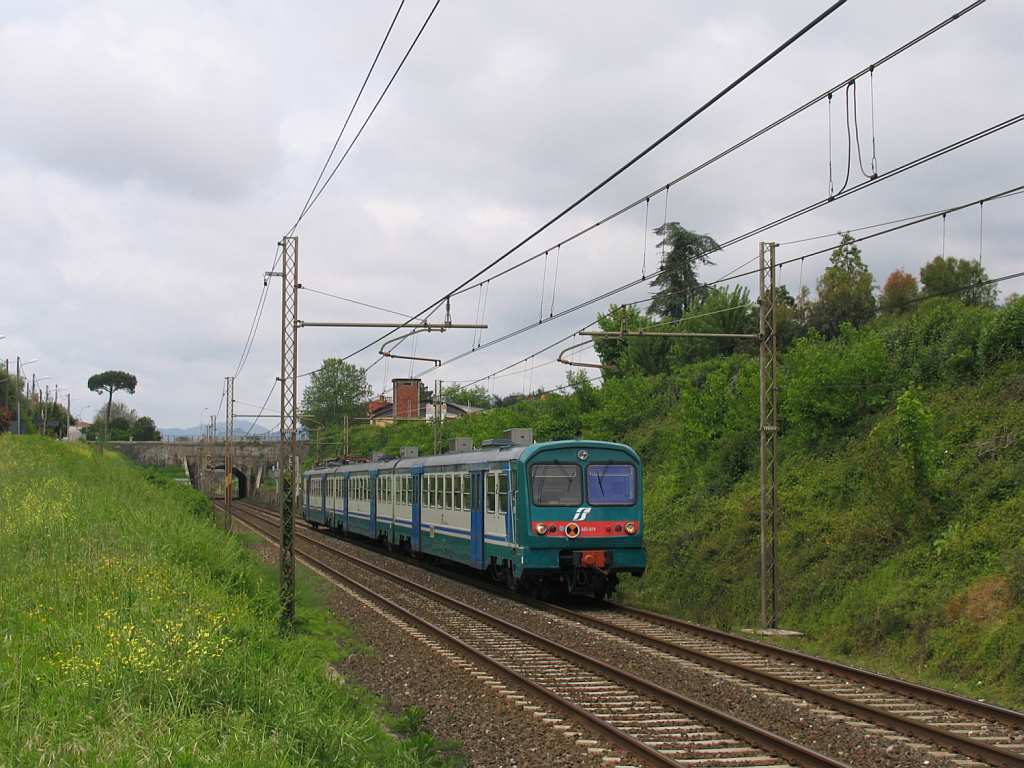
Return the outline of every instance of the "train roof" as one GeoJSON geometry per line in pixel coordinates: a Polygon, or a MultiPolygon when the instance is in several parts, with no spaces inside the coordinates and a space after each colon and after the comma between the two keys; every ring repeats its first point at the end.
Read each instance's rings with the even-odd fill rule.
{"type": "Polygon", "coordinates": [[[409,458],[388,458],[375,461],[315,467],[302,473],[307,476],[316,476],[330,474],[358,474],[376,471],[388,471],[421,467],[434,467],[503,462],[520,459],[526,460],[539,451],[552,448],[608,448],[623,450],[639,463],[639,457],[630,446],[619,443],[589,440],[564,440],[533,443],[529,445],[508,445],[490,446],[467,451],[409,458]]]}

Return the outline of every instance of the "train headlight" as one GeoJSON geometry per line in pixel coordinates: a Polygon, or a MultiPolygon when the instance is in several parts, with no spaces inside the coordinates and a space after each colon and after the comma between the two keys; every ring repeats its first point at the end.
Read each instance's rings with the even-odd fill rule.
{"type": "Polygon", "coordinates": [[[578,537],[580,533],[580,529],[578,525],[574,522],[569,522],[565,527],[565,533],[568,538],[574,538],[578,537]]]}
{"type": "Polygon", "coordinates": [[[624,531],[629,535],[633,535],[637,533],[638,527],[637,523],[633,521],[625,522],[624,531]]]}
{"type": "Polygon", "coordinates": [[[535,532],[539,535],[544,536],[548,531],[548,527],[543,523],[535,523],[535,532]]]}

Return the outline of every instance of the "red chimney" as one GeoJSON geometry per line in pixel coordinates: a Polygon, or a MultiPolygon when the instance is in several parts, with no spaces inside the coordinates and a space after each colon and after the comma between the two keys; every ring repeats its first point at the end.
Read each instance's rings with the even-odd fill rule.
{"type": "Polygon", "coordinates": [[[421,381],[417,379],[393,379],[394,419],[418,419],[420,415],[420,387],[421,381]]]}

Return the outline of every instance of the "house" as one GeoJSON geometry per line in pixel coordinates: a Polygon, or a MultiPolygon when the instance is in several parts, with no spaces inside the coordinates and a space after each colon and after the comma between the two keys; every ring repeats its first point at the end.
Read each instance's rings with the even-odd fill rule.
{"type": "MultiPolygon", "coordinates": [[[[435,401],[428,401],[421,398],[422,387],[420,379],[392,379],[393,395],[390,401],[383,397],[373,400],[368,406],[369,422],[374,425],[382,426],[402,420],[433,420],[435,416],[435,401]]],[[[441,399],[436,406],[440,411],[440,419],[457,419],[469,414],[481,412],[481,408],[463,404],[459,404],[441,399]]]]}

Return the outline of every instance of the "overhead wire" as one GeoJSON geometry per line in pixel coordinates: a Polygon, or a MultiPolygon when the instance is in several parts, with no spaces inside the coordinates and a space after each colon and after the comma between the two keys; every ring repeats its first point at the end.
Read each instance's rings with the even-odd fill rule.
{"type": "MultiPolygon", "coordinates": [[[[345,120],[333,147],[296,221],[289,230],[289,234],[293,233],[331,181],[352,149],[398,75],[438,7],[440,0],[436,0],[425,20],[380,95],[342,156],[318,191],[317,187],[336,150],[342,136],[362,95],[404,5],[404,0],[401,0],[375,56],[345,120]]],[[[239,363],[236,367],[235,376],[239,375],[251,351],[262,314],[268,292],[266,281],[243,349],[239,363]]],[[[278,248],[269,272],[275,271],[280,256],[280,248],[278,248]]]]}
{"type": "MultiPolygon", "coordinates": [[[[971,11],[983,4],[986,0],[975,0],[956,13],[944,19],[853,75],[845,79],[838,85],[798,107],[705,162],[678,177],[667,185],[662,185],[654,193],[678,183],[785,122],[822,100],[831,96],[832,92],[850,80],[860,77],[865,73],[873,74],[873,70],[925,40],[971,11]]],[[[477,287],[468,285],[475,277],[479,276],[519,248],[523,244],[568,213],[624,170],[626,165],[588,193],[544,224],[532,234],[493,261],[486,267],[461,285],[460,288],[445,295],[449,297],[468,288],[477,287]]],[[[639,200],[622,208],[556,244],[556,247],[576,238],[631,209],[641,202],[649,201],[650,194],[639,200]]],[[[740,82],[735,80],[732,85],[693,114],[631,161],[635,162],[640,157],[681,127],[740,82]]],[[[741,79],[747,77],[758,68],[806,31],[824,17],[819,17],[743,75],[741,79]]],[[[475,285],[483,285],[498,277],[543,255],[543,250],[534,256],[508,269],[491,276],[475,285]]],[[[343,359],[348,359],[362,352],[390,335],[392,331],[357,350],[343,359]]],[[[547,318],[553,320],[581,307],[579,305],[547,318]]],[[[426,309],[436,309],[445,299],[443,297],[426,309]]],[[[796,216],[814,209],[795,212],[796,216]]],[[[626,285],[622,289],[635,285],[637,281],[626,285]]],[[[412,318],[420,317],[425,309],[412,318]]],[[[835,10],[834,6],[825,13],[835,10]]],[[[772,227],[781,221],[771,223],[772,227]]],[[[602,294],[599,300],[609,294],[602,294]]],[[[478,349],[486,346],[480,343],[478,349]]],[[[921,162],[929,159],[922,157],[921,162]]],[[[310,375],[311,371],[302,376],[310,375]]],[[[903,167],[900,171],[908,169],[903,167]]],[[[951,151],[952,147],[945,150],[951,151]]]]}
{"type": "MultiPolygon", "coordinates": [[[[1024,184],[980,198],[915,217],[893,220],[901,223],[887,229],[852,239],[851,243],[859,243],[911,227],[924,222],[978,205],[1024,194],[1024,184]]],[[[578,335],[593,323],[589,323],[582,328],[558,339],[537,351],[486,376],[469,382],[470,386],[530,360],[540,354],[578,335]]],[[[759,274],[759,269],[733,275],[735,269],[725,276],[703,283],[690,291],[706,289],[720,284],[729,280],[759,274]]],[[[776,262],[779,267],[798,262],[802,265],[805,259],[834,251],[832,246],[776,262]]],[[[734,310],[739,307],[730,307],[705,313],[661,322],[651,327],[657,327],[734,310]]],[[[649,303],[653,297],[648,297],[642,300],[619,306],[634,306],[641,303],[649,303]]],[[[464,353],[443,362],[442,367],[465,357],[464,353]]],[[[1010,279],[1018,275],[1011,275],[1003,279],[1010,279]]],[[[424,372],[435,371],[436,367],[424,372]]]]}
{"type": "Polygon", "coordinates": [[[338,133],[337,137],[303,206],[298,217],[299,221],[307,211],[311,201],[338,147],[343,135],[346,130],[386,44],[404,6],[405,0],[400,0],[396,10],[366,74],[338,133]]]}
{"type": "MultiPolygon", "coordinates": [[[[795,117],[826,98],[830,101],[832,93],[851,81],[870,73],[873,79],[874,70],[921,43],[985,3],[987,0],[975,0],[841,81],[836,85],[802,104],[714,156],[644,196],[624,206],[552,245],[519,262],[476,283],[470,283],[576,207],[624,170],[628,164],[489,264],[455,289],[412,317],[416,319],[425,311],[436,308],[448,298],[480,286],[505,275],[541,257],[544,253],[574,240],[633,209],[642,202],[649,204],[650,197],[683,181],[795,117]]],[[[754,71],[821,20],[823,16],[816,19],[749,70],[736,81],[635,158],[633,162],[695,117],[754,71]]],[[[394,329],[347,355],[346,360],[359,354],[385,339],[399,329],[394,329]]],[[[836,7],[831,7],[824,14],[831,13],[836,7]]]]}
{"type": "Polygon", "coordinates": [[[353,138],[348,145],[329,175],[304,209],[293,226],[292,232],[315,205],[346,159],[355,145],[399,74],[432,18],[441,0],[436,0],[393,73],[371,109],[353,138]]]}
{"type": "MultiPolygon", "coordinates": [[[[849,187],[843,191],[805,206],[721,243],[719,251],[760,234],[774,227],[792,220],[910,170],[916,167],[1024,121],[1024,113],[1022,113],[907,162],[888,171],[849,187]]],[[[636,286],[645,280],[635,279],[604,291],[596,296],[582,301],[538,323],[534,322],[507,333],[473,349],[456,355],[443,363],[442,367],[484,349],[598,302],[615,294],[636,286]]],[[[653,278],[665,271],[663,267],[647,277],[653,278]]],[[[343,359],[351,357],[368,348],[364,347],[343,359]]],[[[435,370],[437,366],[422,373],[435,370]]],[[[732,276],[739,277],[749,273],[732,276]]]]}
{"type": "MultiPolygon", "coordinates": [[[[727,95],[774,59],[845,4],[848,0],[837,0],[811,20],[693,111],[574,201],[533,230],[515,244],[437,300],[428,305],[413,316],[418,317],[443,302],[513,254],[524,245],[562,219],[636,164],[727,95]]],[[[368,344],[367,348],[391,336],[390,332],[368,344]]],[[[975,0],[979,4],[986,0],[975,0]]]]}
{"type": "Polygon", "coordinates": [[[278,385],[278,381],[276,378],[270,388],[262,406],[259,407],[259,412],[257,416],[251,423],[249,428],[243,436],[243,438],[249,436],[257,425],[259,421],[262,417],[268,404],[270,399],[278,385]]]}
{"type": "MultiPolygon", "coordinates": [[[[848,76],[831,88],[824,91],[696,166],[600,219],[576,231],[572,234],[538,251],[533,255],[499,272],[488,276],[486,280],[494,280],[530,263],[557,246],[564,245],[617,218],[665,190],[686,180],[821,102],[847,83],[869,73],[924,41],[983,4],[987,0],[974,0],[962,9],[948,17],[859,70],[848,76]]],[[[453,290],[450,295],[454,296],[476,287],[476,283],[453,290]]]]}
{"type": "MultiPolygon", "coordinates": [[[[497,273],[486,278],[486,283],[503,276],[537,259],[554,247],[559,247],[589,232],[634,208],[642,202],[649,204],[650,197],[677,184],[801,113],[815,104],[826,98],[831,102],[832,92],[866,74],[870,75],[873,83],[874,70],[922,42],[983,4],[987,0],[975,0],[959,11],[944,19],[842,81],[832,88],[822,93],[711,158],[655,190],[565,238],[557,243],[497,273]]],[[[469,285],[465,284],[450,295],[456,295],[479,286],[485,281],[469,285]]],[[[874,126],[872,122],[873,154],[873,173],[869,180],[876,180],[878,176],[874,158],[874,126]]],[[[376,341],[349,355],[359,354],[376,341]]],[[[830,199],[836,195],[830,188],[830,199]]],[[[872,100],[872,121],[874,116],[874,105],[872,100]]],[[[667,203],[666,199],[666,222],[667,218],[667,203]]]]}
{"type": "Polygon", "coordinates": [[[352,304],[398,316],[408,320],[410,316],[406,313],[386,308],[366,302],[358,300],[302,285],[299,285],[300,290],[306,291],[352,304]]]}

